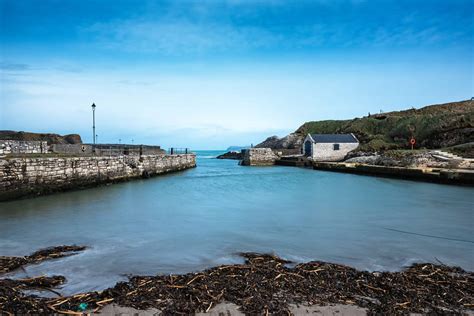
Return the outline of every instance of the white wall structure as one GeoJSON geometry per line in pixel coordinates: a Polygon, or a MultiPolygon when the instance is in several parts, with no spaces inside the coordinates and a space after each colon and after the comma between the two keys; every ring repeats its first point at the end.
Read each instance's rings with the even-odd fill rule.
{"type": "Polygon", "coordinates": [[[278,155],[273,152],[271,148],[251,148],[249,149],[243,149],[242,152],[243,158],[240,164],[246,166],[254,166],[275,165],[276,160],[280,158],[278,155]]]}
{"type": "Polygon", "coordinates": [[[303,154],[314,161],[342,161],[349,152],[356,149],[359,145],[359,142],[353,134],[308,134],[303,143],[303,154]]]}
{"type": "Polygon", "coordinates": [[[28,141],[6,140],[0,140],[0,155],[15,154],[38,154],[47,153],[49,148],[46,141],[28,141]]]}

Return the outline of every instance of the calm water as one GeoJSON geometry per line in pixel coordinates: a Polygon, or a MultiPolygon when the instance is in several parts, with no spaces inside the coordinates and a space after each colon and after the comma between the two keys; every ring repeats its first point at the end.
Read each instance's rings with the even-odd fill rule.
{"type": "Polygon", "coordinates": [[[373,270],[397,270],[414,262],[441,262],[474,271],[474,190],[470,188],[334,173],[287,167],[240,167],[236,161],[211,159],[219,152],[199,152],[197,168],[179,173],[85,190],[17,201],[0,203],[0,255],[24,255],[43,247],[65,244],[89,245],[90,249],[78,255],[29,267],[13,276],[49,274],[65,275],[69,280],[63,289],[64,294],[107,287],[131,274],[177,273],[194,271],[213,266],[241,261],[234,253],[244,251],[272,252],[295,261],[321,260],[348,264],[357,268],[373,270]]]}

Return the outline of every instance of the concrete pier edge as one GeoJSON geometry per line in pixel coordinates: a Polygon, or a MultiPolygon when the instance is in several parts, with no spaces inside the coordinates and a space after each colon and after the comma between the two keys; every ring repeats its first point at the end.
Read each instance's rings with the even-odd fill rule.
{"type": "Polygon", "coordinates": [[[457,169],[427,168],[392,167],[360,164],[355,164],[336,162],[313,162],[312,167],[315,170],[338,172],[380,177],[404,179],[410,180],[448,184],[474,186],[474,171],[469,170],[457,169]]]}

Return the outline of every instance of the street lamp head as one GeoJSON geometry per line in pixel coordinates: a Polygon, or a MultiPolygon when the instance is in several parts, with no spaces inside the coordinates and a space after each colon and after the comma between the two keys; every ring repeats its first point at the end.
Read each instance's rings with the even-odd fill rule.
{"type": "Polygon", "coordinates": [[[94,146],[96,144],[96,140],[97,136],[95,130],[95,110],[96,106],[94,102],[91,106],[92,107],[93,123],[93,142],[94,146]]]}

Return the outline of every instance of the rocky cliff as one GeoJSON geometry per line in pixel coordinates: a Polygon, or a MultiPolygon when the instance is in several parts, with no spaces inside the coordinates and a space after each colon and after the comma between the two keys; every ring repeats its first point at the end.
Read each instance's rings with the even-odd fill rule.
{"type": "Polygon", "coordinates": [[[255,147],[259,148],[263,148],[286,149],[297,149],[301,147],[304,138],[301,133],[295,132],[297,133],[292,133],[280,139],[278,136],[273,136],[269,137],[264,141],[256,146],[255,147]]]}
{"type": "Polygon", "coordinates": [[[300,149],[304,138],[309,133],[354,133],[361,142],[360,149],[366,151],[382,151],[392,149],[409,148],[409,140],[413,135],[417,140],[416,148],[436,148],[449,147],[474,141],[474,100],[462,101],[428,106],[418,109],[412,108],[408,110],[375,114],[349,120],[331,120],[306,122],[294,132],[282,138],[274,136],[268,138],[255,147],[268,147],[276,150],[287,149],[300,149]]]}
{"type": "Polygon", "coordinates": [[[81,144],[82,142],[80,135],[76,134],[71,134],[62,136],[57,134],[45,133],[39,133],[25,132],[21,131],[19,132],[6,130],[2,130],[0,133],[0,140],[5,140],[28,141],[47,141],[48,145],[55,144],[81,144]]]}

